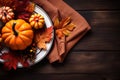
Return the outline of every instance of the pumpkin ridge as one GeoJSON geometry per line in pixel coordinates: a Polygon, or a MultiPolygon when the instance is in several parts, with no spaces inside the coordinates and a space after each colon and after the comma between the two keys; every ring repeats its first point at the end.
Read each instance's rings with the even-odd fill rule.
{"type": "Polygon", "coordinates": [[[2,35],[3,40],[4,39],[8,37],[8,36],[12,34],[10,33],[6,33],[2,35]]]}
{"type": "Polygon", "coordinates": [[[30,34],[34,32],[30,30],[25,31],[25,30],[21,32],[20,31],[19,35],[23,35],[28,38],[31,39],[33,39],[33,35],[29,35],[25,33],[29,31],[30,34]]]}
{"type": "Polygon", "coordinates": [[[8,37],[4,39],[4,41],[7,45],[8,46],[11,44],[9,43],[11,38],[12,38],[13,35],[11,35],[9,36],[8,37]]]}
{"type": "Polygon", "coordinates": [[[13,35],[10,40],[9,42],[9,46],[13,46],[11,48],[15,50],[19,48],[17,47],[16,42],[16,37],[17,36],[13,35]],[[13,44],[13,42],[14,42],[14,43],[13,44]]]}
{"type": "Polygon", "coordinates": [[[18,49],[26,48],[27,46],[25,46],[26,45],[25,43],[21,37],[18,37],[16,38],[16,45],[18,47],[18,49]],[[20,39],[22,43],[21,44],[20,43],[17,44],[17,40],[20,39]],[[23,47],[21,48],[21,47],[23,47]],[[20,44],[20,45],[19,44],[20,44]]]}
{"type": "Polygon", "coordinates": [[[20,37],[19,37],[23,42],[26,46],[27,45],[25,41],[20,37]]]}
{"type": "Polygon", "coordinates": [[[25,36],[22,35],[18,36],[22,39],[24,43],[28,46],[31,44],[32,40],[29,38],[25,36]],[[24,40],[25,38],[28,40],[29,40],[29,42],[24,40]],[[24,39],[23,38],[24,36],[24,39]],[[27,43],[26,44],[26,42],[27,42],[27,43]],[[28,43],[29,43],[29,44],[28,45],[28,43]]]}
{"type": "Polygon", "coordinates": [[[17,30],[21,32],[22,31],[32,30],[32,28],[26,29],[28,28],[21,30],[17,30]]]}
{"type": "Polygon", "coordinates": [[[3,27],[2,29],[2,33],[11,33],[11,30],[7,27],[3,27]]]}
{"type": "Polygon", "coordinates": [[[7,25],[5,25],[7,29],[8,28],[10,30],[13,28],[7,25]]]}
{"type": "Polygon", "coordinates": [[[33,28],[27,23],[25,23],[20,26],[22,27],[20,27],[16,30],[20,31],[20,32],[25,30],[25,31],[27,30],[31,30],[33,28]]]}

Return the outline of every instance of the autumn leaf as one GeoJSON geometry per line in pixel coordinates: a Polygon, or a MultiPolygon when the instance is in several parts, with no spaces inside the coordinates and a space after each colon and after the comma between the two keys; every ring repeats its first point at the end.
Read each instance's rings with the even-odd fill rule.
{"type": "Polygon", "coordinates": [[[55,31],[56,35],[60,38],[62,38],[64,35],[62,29],[59,29],[55,31]]]}
{"type": "Polygon", "coordinates": [[[31,2],[29,2],[25,9],[25,11],[32,13],[33,12],[35,7],[35,3],[31,2]]]}
{"type": "Polygon", "coordinates": [[[31,15],[31,13],[27,12],[23,11],[25,12],[18,13],[15,17],[19,19],[22,19],[28,22],[31,15]]]}
{"type": "Polygon", "coordinates": [[[23,59],[24,58],[18,58],[20,63],[24,66],[22,67],[28,67],[29,65],[28,61],[23,59]]]}
{"type": "Polygon", "coordinates": [[[32,2],[27,2],[29,3],[25,6],[27,7],[22,8],[23,11],[19,10],[20,9],[16,10],[14,11],[16,11],[15,18],[18,19],[16,18],[23,19],[28,22],[30,17],[34,10],[35,6],[36,5],[32,2]]]}
{"type": "Polygon", "coordinates": [[[23,9],[27,6],[30,1],[31,0],[0,0],[0,6],[8,6],[15,10],[19,11],[23,11],[23,9]]]}
{"type": "Polygon", "coordinates": [[[69,17],[65,18],[60,21],[59,27],[60,25],[62,29],[63,28],[68,25],[71,21],[71,18],[69,17]]]}
{"type": "Polygon", "coordinates": [[[29,65],[29,63],[25,60],[24,62],[23,59],[21,57],[9,52],[7,53],[5,53],[0,56],[0,58],[4,60],[5,61],[4,64],[4,68],[8,70],[14,69],[15,71],[19,62],[24,66],[22,67],[28,67],[29,65]]]}
{"type": "Polygon", "coordinates": [[[54,28],[56,29],[60,28],[59,27],[60,22],[58,18],[56,18],[54,22],[54,28]]]}
{"type": "Polygon", "coordinates": [[[18,63],[18,59],[16,59],[14,55],[10,53],[4,53],[0,58],[4,60],[5,62],[4,61],[4,66],[6,69],[10,70],[13,69],[11,68],[16,69],[16,67],[18,63]]]}
{"type": "Polygon", "coordinates": [[[61,20],[61,21],[57,18],[55,19],[54,24],[55,32],[58,37],[61,38],[64,36],[69,36],[69,35],[71,32],[71,30],[72,32],[75,27],[75,23],[74,25],[71,21],[71,19],[72,18],[68,17],[61,20]]]}
{"type": "Polygon", "coordinates": [[[52,38],[52,33],[53,27],[52,26],[48,28],[45,28],[45,30],[41,29],[43,30],[36,31],[35,36],[35,41],[37,45],[38,48],[46,50],[47,48],[46,43],[50,42],[52,38]]]}

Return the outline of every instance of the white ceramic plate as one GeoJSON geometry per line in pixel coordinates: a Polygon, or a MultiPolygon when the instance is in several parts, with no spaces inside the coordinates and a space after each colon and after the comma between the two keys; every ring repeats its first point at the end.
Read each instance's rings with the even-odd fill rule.
{"type": "MultiPolygon", "coordinates": [[[[46,56],[49,52],[52,46],[54,37],[54,29],[52,33],[52,38],[50,42],[45,45],[47,45],[47,49],[45,50],[43,50],[37,49],[36,55],[37,54],[35,61],[35,62],[30,64],[30,66],[35,64],[39,62],[45,57],[46,57],[46,56]]],[[[37,13],[42,14],[40,15],[44,16],[45,22],[46,27],[48,28],[52,26],[53,26],[52,22],[50,18],[47,14],[42,8],[37,5],[36,4],[34,12],[37,13]]],[[[18,68],[22,68],[23,67],[19,62],[18,64],[18,68]]],[[[4,60],[0,59],[0,62],[4,62],[4,60]]]]}

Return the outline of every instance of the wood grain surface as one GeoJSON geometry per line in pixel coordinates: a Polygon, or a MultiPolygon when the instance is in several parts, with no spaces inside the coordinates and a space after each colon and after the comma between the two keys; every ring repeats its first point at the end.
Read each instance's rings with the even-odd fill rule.
{"type": "Polygon", "coordinates": [[[46,58],[42,60],[42,61],[31,67],[26,69],[17,69],[16,71],[12,70],[10,71],[6,71],[2,69],[3,64],[0,64],[0,80],[120,80],[119,74],[120,72],[120,6],[119,8],[120,3],[119,1],[113,0],[63,0],[73,8],[86,19],[92,28],[92,30],[87,33],[72,49],[67,56],[64,62],[60,64],[49,64],[49,63],[46,58]]]}

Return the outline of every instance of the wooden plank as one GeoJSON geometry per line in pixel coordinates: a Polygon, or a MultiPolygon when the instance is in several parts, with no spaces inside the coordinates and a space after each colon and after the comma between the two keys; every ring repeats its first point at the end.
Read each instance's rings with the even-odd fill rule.
{"type": "MultiPolygon", "coordinates": [[[[47,60],[45,59],[41,62],[29,68],[25,69],[17,69],[16,73],[21,73],[21,74],[25,72],[33,73],[38,74],[69,74],[67,73],[71,74],[76,73],[74,74],[89,73],[104,74],[108,74],[119,73],[120,71],[120,54],[119,54],[120,52],[104,52],[100,51],[102,52],[73,52],[69,53],[69,54],[66,59],[64,63],[60,64],[52,64],[54,65],[49,64],[47,60]]],[[[3,72],[1,72],[5,74],[1,74],[1,75],[5,75],[7,73],[3,72]]]]}
{"type": "MultiPolygon", "coordinates": [[[[103,74],[110,73],[116,73],[120,72],[119,69],[120,71],[120,54],[119,54],[120,52],[115,51],[113,52],[109,51],[111,52],[104,52],[100,51],[102,52],[73,52],[69,53],[69,56],[68,54],[67,58],[64,63],[60,64],[52,64],[54,65],[49,64],[47,60],[45,59],[39,63],[29,68],[25,69],[18,69],[17,71],[21,73],[21,72],[23,73],[27,71],[27,70],[34,73],[43,73],[41,74],[46,73],[44,74],[49,73],[53,73],[51,74],[60,73],[105,73],[103,74]]],[[[3,75],[8,74],[2,70],[2,64],[0,67],[0,71],[1,71],[0,75],[3,75]]]]}
{"type": "Polygon", "coordinates": [[[3,77],[4,78],[0,78],[0,80],[6,80],[10,79],[13,80],[103,80],[103,77],[98,75],[94,75],[82,74],[38,74],[26,72],[27,73],[24,73],[20,74],[22,73],[14,74],[13,73],[3,77]]]}
{"type": "Polygon", "coordinates": [[[47,74],[35,73],[27,71],[25,72],[17,72],[15,71],[11,72],[12,71],[8,72],[9,73],[3,76],[0,75],[0,80],[9,80],[7,79],[16,80],[35,80],[33,79],[38,80],[57,80],[55,79],[60,80],[120,80],[119,74],[93,74],[95,73],[89,74],[82,74],[76,73],[78,74],[73,73],[72,75],[71,73],[63,74],[65,73],[61,74],[62,73],[58,74],[60,73],[56,74],[47,74]]]}
{"type": "Polygon", "coordinates": [[[119,74],[115,75],[105,75],[106,80],[120,80],[120,78],[119,74]]]}
{"type": "Polygon", "coordinates": [[[118,0],[119,1],[113,0],[64,0],[64,1],[76,10],[119,10],[120,9],[120,5],[119,7],[120,1],[118,0]]]}
{"type": "Polygon", "coordinates": [[[79,80],[103,80],[108,79],[112,80],[120,78],[118,76],[118,75],[120,72],[120,56],[119,52],[104,52],[100,51],[102,52],[71,52],[66,59],[64,63],[60,64],[56,64],[52,65],[48,63],[46,59],[42,60],[43,61],[29,68],[23,69],[17,69],[16,71],[12,70],[10,71],[6,71],[2,70],[2,66],[1,64],[0,73],[0,80],[5,80],[9,79],[14,80],[33,80],[35,78],[37,80],[41,79],[48,80],[48,79],[51,80],[55,79],[60,80],[74,80],[72,79],[79,80]]]}
{"type": "Polygon", "coordinates": [[[83,36],[83,39],[78,42],[76,46],[75,44],[74,50],[76,51],[81,50],[120,50],[120,36],[119,38],[120,30],[120,11],[79,11],[80,14],[84,17],[85,17],[85,18],[91,26],[92,28],[90,32],[88,32],[84,38],[83,36]]]}

